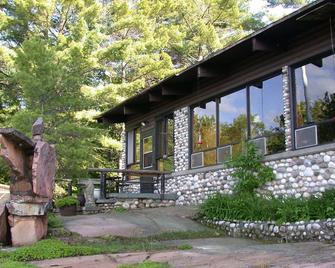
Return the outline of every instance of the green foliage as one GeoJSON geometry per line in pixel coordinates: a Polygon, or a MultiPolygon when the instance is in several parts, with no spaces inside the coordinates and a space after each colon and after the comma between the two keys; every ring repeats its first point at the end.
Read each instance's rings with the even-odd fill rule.
{"type": "Polygon", "coordinates": [[[6,164],[2,158],[0,158],[0,184],[9,184],[10,178],[10,172],[9,168],[6,164]]]}
{"type": "Polygon", "coordinates": [[[118,213],[122,213],[127,211],[128,210],[122,207],[116,207],[115,206],[114,211],[118,213]]]}
{"type": "Polygon", "coordinates": [[[144,261],[143,263],[133,264],[127,264],[118,266],[118,268],[170,268],[171,266],[167,263],[163,263],[148,261],[144,261]]]}
{"type": "Polygon", "coordinates": [[[218,194],[214,195],[201,205],[199,213],[199,217],[203,217],[214,220],[240,220],[263,221],[275,221],[279,223],[290,222],[294,222],[304,220],[312,220],[334,218],[335,216],[335,190],[328,190],[320,197],[302,198],[298,199],[292,198],[264,198],[249,194],[243,195],[226,195],[218,194]]]}
{"type": "MultiPolygon", "coordinates": [[[[94,116],[136,93],[159,80],[203,59],[209,54],[225,46],[256,29],[264,26],[262,16],[249,14],[249,0],[159,0],[155,1],[147,0],[132,1],[124,0],[107,1],[85,0],[64,1],[60,0],[49,1],[41,0],[20,0],[16,1],[0,1],[0,127],[14,127],[29,135],[32,123],[41,115],[46,123],[45,139],[55,144],[58,160],[57,179],[76,179],[87,176],[87,167],[117,167],[120,150],[121,125],[106,126],[95,123],[94,116]]],[[[8,179],[0,163],[0,176],[3,181],[8,179]]]]}
{"type": "Polygon", "coordinates": [[[0,259],[0,264],[2,268],[37,268],[37,266],[31,264],[27,264],[20,262],[13,261],[7,260],[3,262],[0,259]]]}
{"type": "Polygon", "coordinates": [[[226,166],[234,169],[231,175],[236,181],[235,187],[234,189],[236,194],[254,194],[255,189],[261,186],[267,182],[274,179],[274,175],[273,170],[262,163],[262,156],[258,153],[256,147],[251,143],[246,143],[245,151],[232,159],[226,166]]]}
{"type": "Polygon", "coordinates": [[[63,226],[63,222],[58,216],[53,213],[48,213],[48,228],[62,228],[63,226]]]}
{"type": "Polygon", "coordinates": [[[55,201],[55,203],[56,207],[60,208],[65,207],[67,207],[75,205],[79,205],[79,203],[76,197],[72,196],[68,196],[63,198],[62,198],[55,201]]]}
{"type": "Polygon", "coordinates": [[[100,249],[91,246],[73,245],[68,244],[57,239],[46,239],[38,242],[31,246],[21,247],[12,252],[0,255],[0,259],[4,260],[8,260],[22,262],[48,259],[69,257],[72,256],[79,256],[100,254],[103,253],[100,249]]]}
{"type": "Polygon", "coordinates": [[[193,247],[191,245],[187,244],[184,244],[177,246],[177,249],[180,250],[191,250],[193,247]]]}

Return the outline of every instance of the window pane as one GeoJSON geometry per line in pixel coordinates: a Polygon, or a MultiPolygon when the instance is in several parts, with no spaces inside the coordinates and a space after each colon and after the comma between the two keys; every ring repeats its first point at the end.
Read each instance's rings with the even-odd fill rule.
{"type": "Polygon", "coordinates": [[[173,117],[171,118],[167,118],[167,155],[173,155],[174,153],[174,122],[173,117]]]}
{"type": "Polygon", "coordinates": [[[210,150],[212,151],[208,151],[204,152],[204,165],[206,166],[211,165],[215,165],[217,161],[216,160],[216,150],[210,150]]]}
{"type": "Polygon", "coordinates": [[[204,150],[210,148],[216,148],[216,101],[211,101],[209,102],[194,108],[193,111],[193,151],[195,152],[204,150]]]}
{"type": "Polygon", "coordinates": [[[147,153],[144,153],[143,156],[143,167],[145,168],[152,167],[153,159],[153,153],[151,152],[147,153]]]}
{"type": "Polygon", "coordinates": [[[261,82],[256,86],[250,86],[250,106],[251,138],[266,136],[268,153],[273,153],[285,150],[283,103],[282,75],[279,75],[261,82]]]}
{"type": "Polygon", "coordinates": [[[153,141],[152,143],[153,139],[152,136],[150,136],[143,139],[143,153],[148,153],[153,151],[153,141]]]}
{"type": "Polygon", "coordinates": [[[139,162],[140,160],[140,128],[136,128],[138,129],[135,129],[135,147],[136,153],[135,158],[135,162],[139,162]]]}
{"type": "Polygon", "coordinates": [[[220,98],[219,109],[219,131],[220,135],[219,139],[221,147],[223,145],[239,143],[246,138],[247,130],[247,116],[246,93],[246,89],[243,89],[228,95],[220,98]]]}
{"type": "Polygon", "coordinates": [[[127,132],[127,164],[132,164],[134,161],[134,130],[127,132]]]}
{"type": "Polygon", "coordinates": [[[298,127],[301,127],[308,124],[321,122],[330,119],[334,118],[335,114],[335,62],[334,55],[331,55],[322,59],[314,61],[308,64],[295,69],[296,106],[296,123],[298,127]]]}

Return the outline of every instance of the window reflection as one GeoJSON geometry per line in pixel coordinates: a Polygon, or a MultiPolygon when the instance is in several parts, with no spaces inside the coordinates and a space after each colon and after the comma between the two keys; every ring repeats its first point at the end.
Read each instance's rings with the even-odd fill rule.
{"type": "Polygon", "coordinates": [[[312,60],[307,64],[299,67],[294,70],[295,79],[296,101],[296,127],[302,127],[313,124],[318,124],[318,133],[319,143],[334,141],[335,137],[335,61],[334,54],[326,57],[312,60]]]}
{"type": "Polygon", "coordinates": [[[283,109],[282,76],[279,75],[260,82],[254,85],[249,87],[250,91],[250,126],[251,132],[250,134],[251,138],[266,137],[267,151],[269,153],[273,153],[285,150],[284,122],[283,109]]]}
{"type": "MultiPolygon", "coordinates": [[[[231,144],[237,144],[241,143],[241,141],[246,139],[247,135],[247,114],[246,93],[246,89],[243,89],[228,95],[220,98],[219,103],[219,137],[220,146],[231,144]]],[[[239,146],[233,146],[237,148],[239,146]]]]}
{"type": "Polygon", "coordinates": [[[193,151],[196,152],[216,147],[216,103],[214,100],[209,102],[205,103],[198,106],[193,109],[193,151]]]}

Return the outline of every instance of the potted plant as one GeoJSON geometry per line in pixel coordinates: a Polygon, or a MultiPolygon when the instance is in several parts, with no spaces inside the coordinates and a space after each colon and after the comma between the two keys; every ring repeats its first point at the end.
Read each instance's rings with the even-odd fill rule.
{"type": "Polygon", "coordinates": [[[55,204],[58,209],[59,207],[60,214],[63,216],[72,216],[76,215],[77,208],[78,202],[77,198],[73,196],[66,196],[68,197],[61,198],[55,201],[55,204]]]}

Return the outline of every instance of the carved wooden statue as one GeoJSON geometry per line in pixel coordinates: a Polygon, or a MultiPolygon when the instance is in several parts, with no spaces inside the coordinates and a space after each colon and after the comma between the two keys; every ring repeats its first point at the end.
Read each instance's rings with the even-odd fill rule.
{"type": "Polygon", "coordinates": [[[5,160],[9,166],[12,172],[12,176],[10,186],[10,201],[6,205],[9,214],[8,219],[12,243],[15,246],[31,244],[39,240],[45,236],[47,232],[47,209],[53,195],[55,181],[56,159],[55,148],[48,143],[43,141],[43,134],[44,128],[43,121],[40,117],[34,124],[32,130],[34,138],[30,139],[23,134],[13,129],[8,128],[0,129],[0,154],[5,160]]]}

